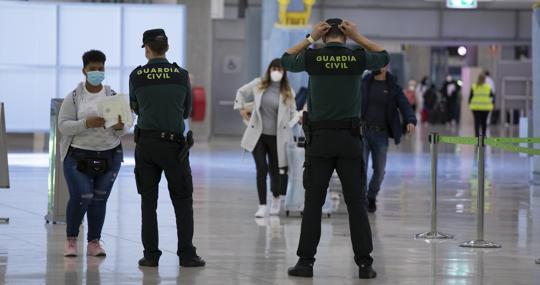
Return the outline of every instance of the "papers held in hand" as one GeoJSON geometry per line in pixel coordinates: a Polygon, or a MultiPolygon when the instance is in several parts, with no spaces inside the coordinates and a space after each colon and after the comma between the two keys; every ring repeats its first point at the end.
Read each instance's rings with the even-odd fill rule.
{"type": "Polygon", "coordinates": [[[120,116],[123,123],[128,130],[133,124],[133,118],[128,99],[125,94],[118,94],[114,96],[110,96],[106,97],[99,101],[97,106],[99,115],[104,118],[105,122],[105,128],[111,127],[118,123],[118,117],[120,116]]]}

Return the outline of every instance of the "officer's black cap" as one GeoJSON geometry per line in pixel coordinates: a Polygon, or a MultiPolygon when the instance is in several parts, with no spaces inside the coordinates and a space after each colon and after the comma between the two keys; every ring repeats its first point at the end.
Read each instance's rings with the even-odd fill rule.
{"type": "Polygon", "coordinates": [[[143,45],[140,47],[144,47],[144,45],[158,40],[166,40],[168,39],[163,29],[152,29],[150,30],[146,30],[143,34],[143,45]]]}
{"type": "Polygon", "coordinates": [[[339,18],[330,18],[332,19],[327,19],[326,22],[328,24],[331,26],[338,26],[342,24],[343,20],[339,18]]]}

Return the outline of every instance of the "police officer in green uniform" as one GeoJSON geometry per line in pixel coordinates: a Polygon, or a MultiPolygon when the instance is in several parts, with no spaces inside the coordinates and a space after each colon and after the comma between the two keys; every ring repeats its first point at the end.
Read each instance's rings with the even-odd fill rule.
{"type": "Polygon", "coordinates": [[[304,128],[306,135],[306,153],[304,171],[305,202],[298,250],[299,262],[287,272],[292,276],[312,277],[316,251],[321,235],[321,216],[327,190],[332,173],[336,170],[342,183],[344,198],[347,205],[352,243],[356,263],[359,267],[359,278],[364,279],[376,278],[376,273],[372,268],[372,236],[365,205],[365,185],[366,181],[363,156],[362,129],[359,118],[361,103],[361,89],[362,75],[365,70],[377,70],[389,64],[389,55],[384,49],[358,33],[355,24],[339,19],[330,19],[315,25],[311,34],[301,42],[288,50],[282,57],[283,66],[289,71],[294,72],[308,71],[309,77],[308,113],[304,115],[304,128]],[[307,49],[314,41],[323,38],[325,46],[319,49],[307,49]],[[350,48],[345,45],[347,37],[364,48],[350,48]]]}
{"type": "Polygon", "coordinates": [[[144,248],[144,256],[139,262],[139,266],[157,267],[161,252],[158,247],[158,228],[156,212],[158,197],[158,185],[163,171],[167,180],[169,192],[175,211],[178,239],[178,252],[180,266],[187,267],[200,267],[205,265],[205,261],[198,256],[192,241],[194,231],[192,194],[193,190],[192,178],[188,154],[192,140],[184,138],[184,119],[187,119],[191,111],[192,103],[191,89],[188,72],[180,67],[175,63],[171,63],[165,58],[169,47],[167,37],[163,29],[146,30],[143,35],[143,47],[148,61],[146,65],[137,67],[130,75],[129,87],[130,91],[130,103],[133,110],[138,116],[137,125],[135,129],[135,175],[138,192],[141,196],[142,226],[142,241],[144,248]]]}

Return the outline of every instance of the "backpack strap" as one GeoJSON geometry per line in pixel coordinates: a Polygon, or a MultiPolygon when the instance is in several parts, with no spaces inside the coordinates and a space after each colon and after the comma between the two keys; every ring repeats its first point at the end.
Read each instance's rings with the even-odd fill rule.
{"type": "Polygon", "coordinates": [[[80,83],[72,92],[72,98],[73,104],[75,107],[76,120],[78,120],[77,111],[78,104],[77,103],[77,99],[76,97],[81,94],[83,89],[83,84],[85,83],[80,83]]]}
{"type": "Polygon", "coordinates": [[[110,86],[106,85],[104,85],[106,96],[113,96],[117,95],[117,91],[116,93],[110,86]]]}
{"type": "Polygon", "coordinates": [[[72,92],[72,100],[74,105],[76,105],[75,96],[76,98],[77,93],[77,89],[74,89],[72,92]]]}

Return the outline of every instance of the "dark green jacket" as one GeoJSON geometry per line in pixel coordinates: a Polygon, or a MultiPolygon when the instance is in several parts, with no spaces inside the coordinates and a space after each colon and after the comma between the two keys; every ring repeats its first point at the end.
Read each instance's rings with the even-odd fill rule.
{"type": "Polygon", "coordinates": [[[192,104],[192,99],[190,82],[188,72],[180,67],[175,63],[172,64],[165,59],[152,59],[146,65],[137,67],[130,75],[129,86],[130,105],[134,112],[138,115],[137,126],[142,129],[147,130],[151,130],[166,131],[180,133],[184,133],[184,119],[188,118],[191,112],[192,104]]]}
{"type": "Polygon", "coordinates": [[[308,110],[311,121],[339,120],[359,117],[361,109],[361,93],[362,75],[365,70],[377,70],[387,65],[390,57],[386,51],[378,52],[368,52],[360,48],[352,49],[340,43],[329,43],[320,49],[308,49],[296,55],[285,53],[281,58],[284,68],[291,72],[299,72],[306,71],[310,74],[308,87],[309,85],[308,110]]]}

